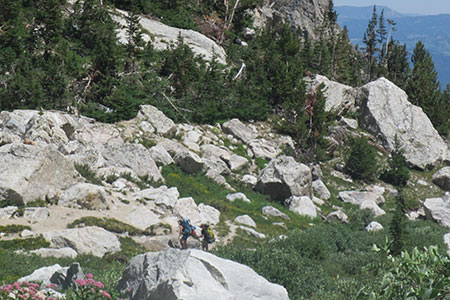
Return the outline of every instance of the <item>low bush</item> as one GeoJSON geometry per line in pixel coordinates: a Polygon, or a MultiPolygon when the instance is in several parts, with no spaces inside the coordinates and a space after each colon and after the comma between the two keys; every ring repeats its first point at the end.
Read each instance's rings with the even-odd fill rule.
{"type": "Polygon", "coordinates": [[[31,230],[31,227],[27,225],[19,225],[13,224],[15,225],[9,225],[1,226],[0,224],[0,232],[9,233],[18,233],[23,231],[26,229],[31,230]]]}
{"type": "Polygon", "coordinates": [[[81,164],[75,163],[74,165],[79,174],[86,179],[87,182],[98,185],[103,185],[101,177],[97,177],[95,172],[90,169],[89,165],[85,164],[81,164]]]}
{"type": "Polygon", "coordinates": [[[48,247],[50,246],[50,243],[40,236],[40,237],[21,239],[17,239],[0,241],[0,249],[17,250],[31,250],[48,247]]]}
{"type": "Polygon", "coordinates": [[[88,226],[96,226],[101,227],[108,231],[116,233],[127,233],[132,236],[141,235],[149,235],[150,233],[144,230],[139,229],[132,226],[128,224],[112,218],[100,218],[88,216],[89,217],[83,217],[72,222],[73,223],[67,224],[68,228],[72,228],[88,226]]]}

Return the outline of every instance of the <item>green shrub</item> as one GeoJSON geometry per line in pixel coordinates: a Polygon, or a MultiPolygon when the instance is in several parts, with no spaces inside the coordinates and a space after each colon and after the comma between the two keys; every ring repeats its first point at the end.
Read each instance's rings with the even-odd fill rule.
{"type": "Polygon", "coordinates": [[[394,143],[394,148],[389,159],[388,160],[388,164],[389,168],[382,173],[380,177],[385,182],[392,184],[396,186],[406,186],[407,183],[410,177],[409,171],[404,153],[401,147],[399,140],[397,136],[395,136],[394,143]]]}
{"type": "Polygon", "coordinates": [[[19,233],[26,229],[29,230],[31,230],[31,227],[26,225],[17,225],[16,224],[12,225],[0,226],[0,232],[7,233],[7,234],[14,233],[19,233]]]}
{"type": "Polygon", "coordinates": [[[32,250],[41,248],[45,248],[50,246],[50,243],[46,241],[43,237],[39,237],[22,239],[18,239],[10,240],[0,241],[0,249],[19,250],[32,250]]]}
{"type": "Polygon", "coordinates": [[[89,166],[86,164],[81,164],[75,163],[75,167],[79,174],[86,179],[87,182],[98,185],[103,185],[101,177],[97,177],[95,172],[91,170],[89,166]]]}
{"type": "Polygon", "coordinates": [[[25,205],[28,207],[44,207],[48,206],[48,202],[44,200],[40,199],[36,199],[36,200],[29,202],[25,205]]]}
{"type": "Polygon", "coordinates": [[[377,155],[376,151],[373,147],[369,145],[368,140],[362,137],[360,138],[350,138],[350,149],[345,161],[345,165],[346,171],[350,174],[353,179],[371,181],[377,176],[378,164],[376,156],[377,155]]]}

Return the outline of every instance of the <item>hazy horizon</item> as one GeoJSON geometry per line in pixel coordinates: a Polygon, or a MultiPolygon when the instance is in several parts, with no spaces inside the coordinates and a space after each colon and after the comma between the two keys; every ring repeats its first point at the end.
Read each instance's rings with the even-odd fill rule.
{"type": "Polygon", "coordinates": [[[400,13],[409,14],[435,15],[440,14],[450,14],[450,0],[430,0],[426,1],[420,0],[396,0],[394,1],[390,0],[333,0],[334,6],[354,6],[361,7],[377,5],[378,6],[386,6],[400,13]]]}

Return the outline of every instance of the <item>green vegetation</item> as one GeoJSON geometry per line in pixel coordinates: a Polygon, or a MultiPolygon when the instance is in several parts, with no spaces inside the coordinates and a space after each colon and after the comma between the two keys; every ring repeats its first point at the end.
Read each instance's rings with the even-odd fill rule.
{"type": "Polygon", "coordinates": [[[103,185],[102,181],[103,179],[104,178],[98,177],[97,177],[95,172],[91,170],[91,168],[86,164],[82,164],[74,163],[75,167],[79,174],[85,178],[87,182],[98,185],[103,185]]]}
{"type": "Polygon", "coordinates": [[[370,181],[374,180],[377,176],[378,164],[376,155],[376,151],[368,142],[366,138],[360,137],[362,138],[350,138],[350,149],[348,154],[346,158],[345,165],[346,170],[352,177],[354,179],[370,181]]]}
{"type": "Polygon", "coordinates": [[[49,247],[50,244],[42,237],[36,237],[34,238],[20,239],[6,240],[0,241],[0,249],[15,250],[32,250],[36,249],[49,247]]]}
{"type": "Polygon", "coordinates": [[[69,224],[68,223],[68,228],[72,228],[90,226],[96,226],[101,227],[111,232],[118,233],[127,233],[132,236],[137,235],[149,235],[149,232],[136,228],[130,225],[117,220],[112,218],[83,217],[69,224]]]}
{"type": "Polygon", "coordinates": [[[5,234],[15,233],[19,233],[26,229],[31,231],[31,227],[26,225],[19,225],[13,224],[15,225],[9,225],[1,226],[0,224],[0,232],[7,233],[5,234]]]}

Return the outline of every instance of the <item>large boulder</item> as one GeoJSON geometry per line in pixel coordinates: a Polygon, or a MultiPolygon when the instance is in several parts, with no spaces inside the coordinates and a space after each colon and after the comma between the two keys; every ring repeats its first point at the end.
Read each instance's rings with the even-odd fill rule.
{"type": "Polygon", "coordinates": [[[401,145],[408,163],[418,168],[422,168],[439,163],[447,158],[448,147],[433,126],[431,122],[421,108],[410,103],[406,93],[385,78],[381,78],[373,82],[367,84],[360,88],[358,99],[358,104],[360,108],[360,114],[359,123],[362,128],[367,130],[379,140],[388,151],[394,150],[394,142],[396,135],[401,145]]]}
{"type": "Polygon", "coordinates": [[[257,137],[256,136],[250,128],[249,128],[239,120],[237,119],[233,119],[223,123],[222,127],[224,131],[225,132],[231,134],[235,137],[241,140],[245,143],[247,143],[251,140],[255,139],[257,137]]]}
{"type": "Polygon", "coordinates": [[[274,142],[261,138],[257,139],[255,139],[250,141],[248,144],[253,152],[255,157],[260,158],[262,158],[266,160],[270,160],[276,158],[282,151],[279,145],[274,142]]]}
{"type": "Polygon", "coordinates": [[[51,146],[29,145],[13,143],[0,147],[0,201],[9,199],[19,204],[24,204],[39,199],[52,199],[56,197],[60,191],[65,189],[83,180],[75,169],[73,164],[54,148],[51,146]]]}
{"type": "Polygon", "coordinates": [[[174,158],[175,163],[185,172],[188,173],[194,173],[202,171],[205,165],[205,162],[195,153],[191,151],[188,150],[180,152],[174,158]]]}
{"type": "Polygon", "coordinates": [[[289,299],[285,288],[269,282],[247,266],[228,260],[220,258],[212,254],[198,250],[180,250],[170,248],[161,252],[151,252],[134,257],[128,264],[118,285],[118,290],[123,293],[128,292],[129,300],[143,300],[158,299],[173,300],[182,299],[186,300],[209,299],[247,299],[276,300],[289,299]]]}
{"type": "Polygon", "coordinates": [[[358,206],[362,209],[370,209],[374,214],[376,216],[384,215],[386,213],[379,206],[379,204],[383,204],[385,200],[383,196],[378,193],[370,191],[342,191],[337,195],[343,202],[350,203],[358,206]]]}
{"type": "Polygon", "coordinates": [[[292,196],[311,196],[312,190],[311,186],[312,182],[312,177],[310,168],[303,164],[296,162],[293,157],[285,156],[281,156],[271,161],[264,169],[263,169],[258,177],[258,181],[255,189],[260,192],[269,195],[274,200],[282,202],[286,199],[292,196]]]}
{"type": "MultiPolygon", "coordinates": [[[[226,54],[223,48],[218,45],[211,39],[196,31],[171,27],[162,23],[145,16],[140,16],[139,22],[140,26],[144,29],[142,37],[145,42],[151,42],[153,47],[158,50],[165,50],[178,41],[179,37],[183,38],[183,42],[198,56],[202,57],[207,60],[212,61],[214,57],[220,64],[226,64],[226,54]]],[[[126,29],[126,17],[128,13],[121,10],[117,10],[118,14],[114,14],[112,17],[124,27],[118,31],[118,35],[120,42],[126,44],[128,41],[126,29]]]]}
{"type": "Polygon", "coordinates": [[[290,219],[288,215],[285,214],[276,208],[272,206],[264,206],[262,209],[263,216],[264,215],[270,217],[278,217],[289,220],[290,219]]]}
{"type": "Polygon", "coordinates": [[[155,107],[151,105],[142,105],[136,117],[137,120],[142,121],[146,121],[150,123],[153,127],[155,131],[159,135],[169,137],[175,134],[176,130],[176,126],[174,122],[163,113],[155,107]]]}
{"type": "Polygon", "coordinates": [[[330,80],[324,76],[316,75],[308,84],[311,92],[314,92],[322,83],[326,89],[324,94],[326,98],[325,107],[325,111],[337,113],[339,115],[341,115],[347,111],[352,111],[355,107],[355,102],[357,95],[357,90],[349,86],[330,80]]]}
{"type": "Polygon", "coordinates": [[[450,191],[450,167],[445,167],[441,169],[438,172],[433,175],[432,179],[433,183],[440,187],[442,189],[446,191],[450,191]]]}
{"type": "Polygon", "coordinates": [[[58,201],[58,205],[63,206],[76,208],[89,209],[107,209],[107,200],[108,196],[106,192],[104,187],[88,183],[79,183],[62,192],[60,196],[58,201]]]}
{"type": "Polygon", "coordinates": [[[292,196],[286,200],[285,203],[289,208],[289,210],[303,216],[307,216],[311,218],[315,218],[317,215],[317,209],[312,200],[307,196],[302,196],[300,197],[296,196],[292,196]]]}
{"type": "Polygon", "coordinates": [[[155,182],[164,180],[155,162],[151,157],[150,153],[142,144],[134,144],[126,143],[120,146],[112,145],[106,145],[103,154],[105,161],[105,167],[124,168],[129,168],[138,176],[148,176],[148,179],[155,182]]]}
{"type": "Polygon", "coordinates": [[[94,226],[89,226],[89,227],[69,229],[60,231],[48,232],[43,234],[44,238],[49,241],[52,248],[62,248],[69,247],[75,250],[79,254],[91,254],[98,257],[102,257],[107,253],[114,253],[120,250],[120,243],[118,238],[114,234],[109,232],[102,228],[94,226]]]}
{"type": "Polygon", "coordinates": [[[425,199],[424,206],[425,211],[427,219],[432,219],[444,226],[450,227],[450,194],[446,194],[441,198],[431,198],[425,199]]]}

